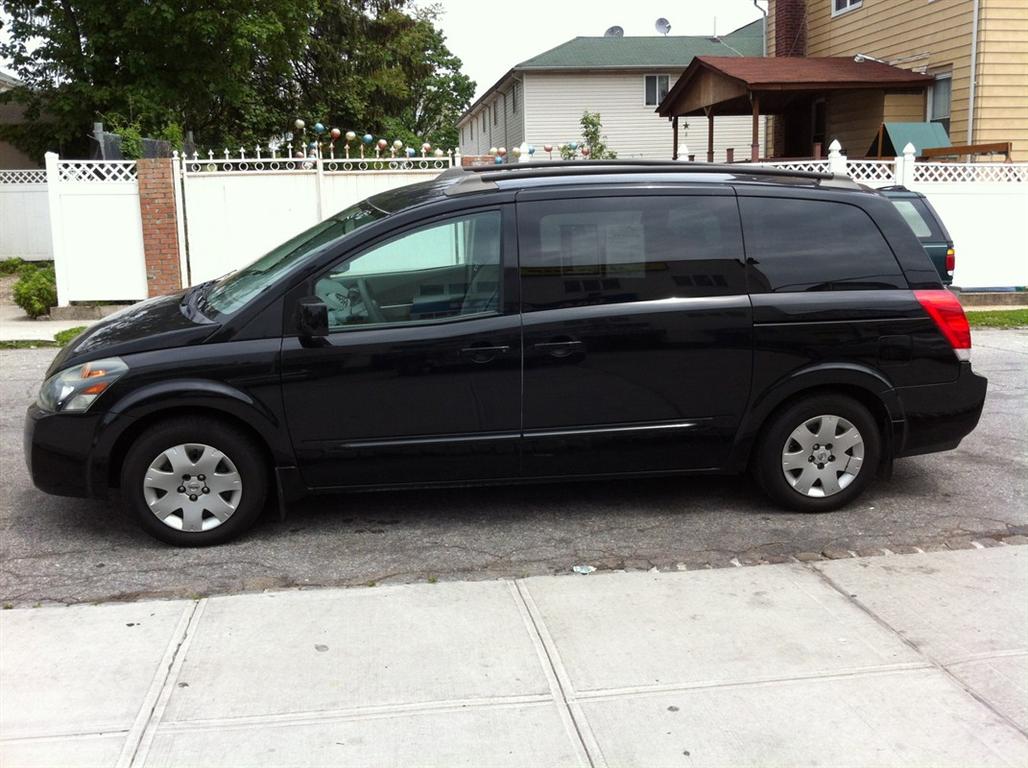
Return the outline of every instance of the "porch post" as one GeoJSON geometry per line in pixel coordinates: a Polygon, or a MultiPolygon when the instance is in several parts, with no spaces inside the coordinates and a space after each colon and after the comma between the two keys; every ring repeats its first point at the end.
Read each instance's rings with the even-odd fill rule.
{"type": "Polygon", "coordinates": [[[679,120],[677,115],[672,118],[673,138],[673,143],[672,160],[678,160],[678,150],[679,120]]]}
{"type": "Polygon", "coordinates": [[[714,163],[714,114],[711,108],[707,108],[708,129],[707,146],[707,163],[714,163]]]}
{"type": "Polygon", "coordinates": [[[759,160],[759,119],[760,115],[759,96],[755,95],[751,95],[752,101],[752,123],[751,146],[751,161],[755,162],[759,160]]]}

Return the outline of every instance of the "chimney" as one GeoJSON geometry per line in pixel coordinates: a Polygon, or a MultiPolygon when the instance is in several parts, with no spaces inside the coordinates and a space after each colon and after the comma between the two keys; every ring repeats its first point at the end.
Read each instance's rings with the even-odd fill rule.
{"type": "Polygon", "coordinates": [[[775,55],[801,57],[806,55],[806,0],[776,0],[774,13],[775,31],[775,55]]]}

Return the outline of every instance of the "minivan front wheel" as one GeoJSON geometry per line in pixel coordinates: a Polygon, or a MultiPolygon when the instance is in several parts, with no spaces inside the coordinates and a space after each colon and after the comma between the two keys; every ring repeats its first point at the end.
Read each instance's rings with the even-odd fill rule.
{"type": "Polygon", "coordinates": [[[789,508],[806,512],[830,511],[842,507],[858,496],[874,476],[880,457],[881,438],[875,419],[861,403],[842,395],[816,395],[797,401],[772,418],[762,436],[755,463],[756,476],[764,491],[775,501],[789,508]]]}
{"type": "Polygon", "coordinates": [[[204,546],[224,542],[242,533],[255,522],[265,503],[268,475],[262,452],[247,435],[228,425],[217,421],[186,418],[162,422],[145,431],[132,446],[122,468],[121,489],[124,502],[143,528],[162,541],[179,546],[204,546]]]}

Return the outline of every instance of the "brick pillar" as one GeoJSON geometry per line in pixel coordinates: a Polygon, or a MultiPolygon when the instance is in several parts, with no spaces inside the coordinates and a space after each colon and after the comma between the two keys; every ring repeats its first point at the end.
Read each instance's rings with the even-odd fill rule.
{"type": "Polygon", "coordinates": [[[787,56],[802,57],[806,55],[806,0],[776,0],[774,7],[774,48],[776,56],[787,56]]]}
{"type": "Polygon", "coordinates": [[[148,291],[148,296],[153,296],[177,292],[184,286],[181,273],[172,158],[153,158],[137,160],[137,174],[148,291]]]}

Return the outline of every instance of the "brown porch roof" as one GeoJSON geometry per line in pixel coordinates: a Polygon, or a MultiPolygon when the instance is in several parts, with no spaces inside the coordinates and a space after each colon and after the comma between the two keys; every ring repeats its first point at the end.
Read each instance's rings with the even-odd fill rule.
{"type": "Polygon", "coordinates": [[[656,110],[662,116],[701,114],[712,107],[718,115],[751,113],[750,94],[759,94],[764,113],[774,112],[775,102],[787,102],[796,91],[828,91],[832,90],[924,88],[933,77],[883,63],[844,57],[737,57],[697,56],[672,88],[656,110]]]}

